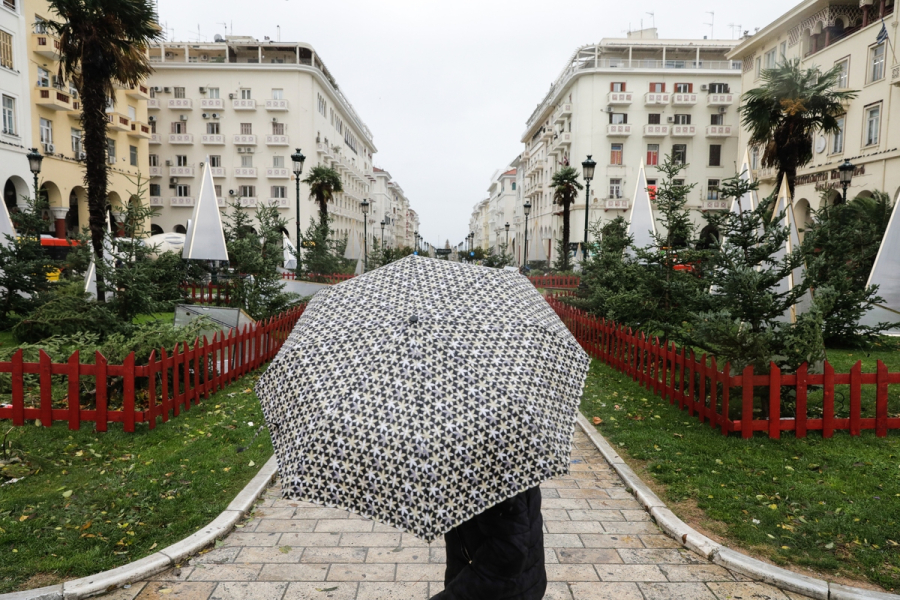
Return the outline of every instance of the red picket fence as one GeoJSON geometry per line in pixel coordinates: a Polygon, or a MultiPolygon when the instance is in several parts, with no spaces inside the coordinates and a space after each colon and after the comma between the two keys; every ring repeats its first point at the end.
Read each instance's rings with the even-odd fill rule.
{"type": "Polygon", "coordinates": [[[545,276],[529,276],[528,279],[532,282],[535,287],[542,288],[565,289],[574,289],[578,287],[580,283],[580,277],[576,276],[565,276],[547,275],[545,276]]]}
{"type": "MultiPolygon", "coordinates": [[[[716,358],[705,354],[698,358],[692,350],[680,349],[673,343],[660,343],[658,338],[648,339],[643,332],[637,334],[612,322],[605,321],[551,297],[547,300],[588,354],[627,375],[644,387],[712,426],[721,430],[723,435],[740,431],[742,438],[751,438],[754,431],[767,431],[770,438],[779,439],[782,431],[793,431],[796,437],[805,437],[809,431],[821,431],[824,438],[831,438],[835,430],[848,430],[854,437],[866,429],[874,429],[877,436],[885,437],[889,429],[900,429],[900,417],[888,415],[889,385],[900,384],[900,373],[890,373],[879,359],[875,373],[862,373],[860,361],[847,373],[836,373],[826,360],[822,374],[810,373],[806,364],[793,374],[783,374],[773,363],[768,374],[756,375],[752,366],[733,376],[728,363],[719,368],[716,358]],[[848,416],[837,417],[835,408],[836,386],[847,386],[849,401],[848,416]],[[874,386],[874,416],[863,416],[863,386],[874,386]],[[821,406],[814,417],[809,415],[810,391],[821,394],[821,406]],[[754,395],[758,403],[767,415],[754,415],[754,395]],[[787,391],[793,391],[793,400],[787,404],[784,400],[787,391]],[[731,411],[733,401],[737,410],[731,411]]],[[[865,408],[871,411],[870,401],[865,408]]]]}
{"type": "MultiPolygon", "coordinates": [[[[318,283],[334,284],[354,278],[356,274],[330,274],[326,275],[320,274],[308,274],[302,279],[318,283]]],[[[282,273],[282,279],[287,280],[296,280],[298,279],[295,273],[282,273]]]]}
{"type": "Polygon", "coordinates": [[[126,432],[135,432],[135,423],[147,422],[150,429],[156,428],[158,418],[164,423],[221,389],[272,359],[281,347],[306,307],[301,305],[265,321],[220,335],[216,333],[211,342],[205,338],[179,344],[170,351],[162,349],[152,352],[146,365],[136,365],[133,353],[128,356],[122,365],[110,365],[102,354],[96,352],[94,364],[82,364],[77,350],[65,363],[56,364],[41,350],[39,362],[24,362],[21,349],[8,362],[0,362],[0,373],[11,373],[11,402],[0,401],[0,419],[11,419],[14,426],[23,426],[26,421],[39,419],[42,426],[49,427],[53,421],[68,421],[69,430],[78,430],[82,422],[95,422],[97,431],[107,431],[109,422],[122,422],[126,432]],[[67,389],[66,408],[53,407],[52,380],[54,376],[65,378],[67,389]],[[109,409],[110,378],[121,378],[122,409],[109,409]],[[80,389],[85,378],[92,380],[94,390],[94,408],[81,407],[80,389]],[[38,375],[37,391],[31,378],[28,382],[30,395],[39,394],[39,407],[25,406],[26,375],[38,375]]]}
{"type": "Polygon", "coordinates": [[[225,306],[229,304],[230,300],[230,286],[223,284],[222,285],[209,283],[210,284],[181,284],[180,288],[185,295],[192,303],[199,304],[206,304],[220,306],[225,306]]]}

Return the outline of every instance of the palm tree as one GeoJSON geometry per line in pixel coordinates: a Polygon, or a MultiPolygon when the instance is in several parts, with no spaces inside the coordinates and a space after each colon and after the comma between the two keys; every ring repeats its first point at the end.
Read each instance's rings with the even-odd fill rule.
{"type": "MultiPolygon", "coordinates": [[[[59,36],[59,79],[73,81],[81,97],[81,125],[84,133],[85,165],[85,183],[88,189],[89,224],[95,260],[98,264],[103,258],[103,239],[106,232],[108,168],[107,157],[108,148],[106,110],[109,98],[115,98],[114,82],[133,87],[145,79],[152,71],[146,51],[149,44],[163,36],[156,20],[153,0],[48,0],[50,11],[59,17],[58,21],[49,22],[46,26],[59,36]]],[[[105,302],[105,285],[100,269],[97,273],[97,300],[105,302]]]]}
{"type": "Polygon", "coordinates": [[[740,109],[743,124],[750,132],[749,144],[763,146],[763,167],[774,167],[778,169],[776,190],[785,176],[792,197],[797,169],[807,164],[813,158],[812,139],[815,132],[834,133],[841,131],[837,119],[845,113],[844,103],[856,98],[856,91],[839,91],[835,89],[841,75],[841,66],[836,66],[823,74],[817,67],[801,69],[799,59],[785,60],[775,68],[763,70],[761,74],[764,83],[761,87],[750,90],[743,95],[744,103],[740,109]]]}
{"type": "Polygon", "coordinates": [[[562,243],[559,261],[560,269],[566,271],[570,269],[569,260],[570,219],[570,207],[577,197],[578,191],[583,189],[583,185],[577,181],[578,175],[577,171],[572,166],[565,166],[553,174],[550,187],[554,190],[553,199],[555,203],[562,206],[563,226],[562,243]]]}
{"type": "Polygon", "coordinates": [[[308,175],[302,182],[307,184],[310,189],[310,198],[314,200],[318,203],[321,220],[323,224],[327,222],[327,203],[333,201],[336,193],[343,192],[342,181],[339,173],[331,167],[321,165],[313,167],[308,175]]]}

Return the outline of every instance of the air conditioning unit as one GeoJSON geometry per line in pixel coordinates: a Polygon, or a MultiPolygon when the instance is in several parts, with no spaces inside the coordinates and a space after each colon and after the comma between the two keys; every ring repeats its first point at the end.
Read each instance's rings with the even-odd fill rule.
{"type": "Polygon", "coordinates": [[[277,123],[278,121],[277,122],[277,117],[273,117],[272,120],[273,123],[277,123]]]}
{"type": "Polygon", "coordinates": [[[170,177],[170,184],[173,184],[178,183],[178,178],[176,177],[170,177]]]}
{"type": "Polygon", "coordinates": [[[179,119],[182,121],[187,121],[188,119],[187,115],[180,115],[179,119]]]}
{"type": "Polygon", "coordinates": [[[148,122],[155,122],[157,121],[157,117],[152,115],[150,116],[148,116],[148,122]]]}
{"type": "Polygon", "coordinates": [[[235,95],[234,93],[229,93],[228,98],[229,96],[229,99],[233,100],[235,95]]]}
{"type": "Polygon", "coordinates": [[[213,119],[217,119],[219,118],[219,114],[217,113],[212,113],[211,116],[213,119]]]}
{"type": "Polygon", "coordinates": [[[211,116],[207,113],[202,113],[202,118],[207,119],[211,116]]]}
{"type": "Polygon", "coordinates": [[[170,160],[166,160],[165,163],[166,166],[172,166],[172,161],[170,160]]]}
{"type": "Polygon", "coordinates": [[[115,165],[116,161],[115,157],[108,157],[107,159],[107,163],[111,165],[115,165]]]}
{"type": "Polygon", "coordinates": [[[171,93],[171,88],[169,87],[164,87],[163,89],[163,93],[171,93]]]}
{"type": "Polygon", "coordinates": [[[701,91],[708,91],[708,85],[701,85],[700,88],[701,91]]]}
{"type": "Polygon", "coordinates": [[[162,90],[162,88],[158,86],[155,86],[151,88],[154,92],[161,92],[162,90]]]}
{"type": "Polygon", "coordinates": [[[244,151],[248,154],[250,154],[254,153],[255,149],[252,147],[247,147],[244,151]]]}
{"type": "Polygon", "coordinates": [[[165,58],[174,58],[174,53],[170,52],[166,52],[165,54],[165,58]]]}
{"type": "Polygon", "coordinates": [[[667,122],[672,123],[674,123],[674,118],[673,116],[669,116],[668,118],[667,116],[667,122]]]}
{"type": "Polygon", "coordinates": [[[608,113],[612,113],[614,109],[612,106],[607,106],[606,108],[606,112],[608,113]]]}
{"type": "Polygon", "coordinates": [[[55,146],[51,143],[44,143],[43,146],[45,154],[53,154],[55,151],[55,146]]]}
{"type": "Polygon", "coordinates": [[[245,151],[246,150],[242,147],[238,147],[237,150],[237,152],[243,154],[245,151]]]}
{"type": "Polygon", "coordinates": [[[199,87],[199,93],[204,94],[208,91],[207,90],[205,87],[199,87]]]}
{"type": "Polygon", "coordinates": [[[174,189],[178,186],[174,183],[171,183],[167,186],[171,189],[174,189]]]}
{"type": "Polygon", "coordinates": [[[234,196],[236,194],[235,190],[231,189],[228,192],[230,196],[234,196]]]}
{"type": "Polygon", "coordinates": [[[727,111],[727,107],[723,106],[720,106],[718,110],[719,114],[725,114],[727,111]]]}
{"type": "Polygon", "coordinates": [[[203,62],[205,62],[209,61],[209,55],[207,54],[201,54],[200,56],[200,60],[203,62]]]}

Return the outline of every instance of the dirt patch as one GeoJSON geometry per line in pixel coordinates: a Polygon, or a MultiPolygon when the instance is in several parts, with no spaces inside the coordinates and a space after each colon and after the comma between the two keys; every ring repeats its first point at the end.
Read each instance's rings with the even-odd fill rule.
{"type": "Polygon", "coordinates": [[[55,585],[71,579],[59,576],[59,575],[51,573],[37,573],[24,582],[20,589],[23,590],[30,590],[55,585]]]}

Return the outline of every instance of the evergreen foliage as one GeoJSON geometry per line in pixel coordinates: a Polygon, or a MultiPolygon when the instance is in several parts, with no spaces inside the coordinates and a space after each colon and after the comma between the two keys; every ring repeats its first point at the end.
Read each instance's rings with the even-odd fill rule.
{"type": "Polygon", "coordinates": [[[348,242],[347,237],[335,238],[330,227],[331,217],[320,212],[318,221],[314,217],[312,222],[305,232],[301,233],[298,251],[300,255],[297,259],[297,267],[295,271],[298,277],[316,281],[320,280],[322,275],[327,275],[339,273],[351,273],[357,261],[344,258],[348,242]]]}
{"type": "Polygon", "coordinates": [[[504,242],[499,247],[499,252],[494,248],[491,249],[490,253],[486,255],[482,263],[483,266],[497,268],[503,268],[514,264],[514,258],[508,251],[508,244],[504,242]]]}

